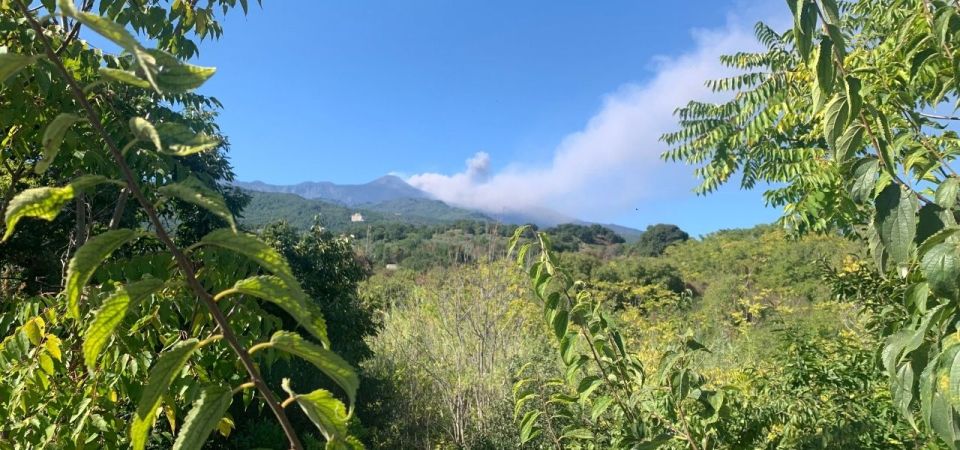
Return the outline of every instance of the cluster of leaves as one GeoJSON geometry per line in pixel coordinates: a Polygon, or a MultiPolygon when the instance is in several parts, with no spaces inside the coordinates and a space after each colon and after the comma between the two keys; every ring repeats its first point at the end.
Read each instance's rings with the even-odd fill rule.
{"type": "Polygon", "coordinates": [[[188,2],[174,2],[168,11],[156,2],[134,5],[116,1],[99,1],[100,16],[91,12],[95,2],[44,4],[43,9],[63,19],[41,18],[21,0],[0,3],[0,19],[15,24],[0,55],[0,93],[15,114],[3,115],[3,158],[16,163],[4,202],[5,242],[33,219],[56,220],[65,204],[77,204],[76,229],[68,249],[62,295],[41,297],[21,312],[0,349],[4,371],[0,408],[9,419],[0,428],[0,444],[30,449],[52,441],[65,448],[145,448],[161,409],[169,422],[173,449],[201,448],[214,428],[228,435],[232,422],[227,412],[238,393],[249,403],[257,394],[279,421],[291,448],[303,448],[284,411],[295,403],[324,436],[327,448],[356,448],[361,445],[346,431],[360,382],[351,365],[331,350],[324,315],[300,285],[285,257],[255,236],[237,231],[233,213],[238,205],[225,199],[216,183],[229,169],[212,163],[204,156],[223,147],[223,141],[210,131],[210,116],[189,108],[208,103],[192,94],[215,70],[182,62],[197,50],[183,34],[192,29],[200,38],[222,32],[214,19],[213,6],[234,7],[235,0],[210,1],[204,10],[188,2]],[[260,373],[253,354],[269,350],[289,354],[310,363],[349,399],[346,404],[326,388],[298,394],[286,379],[279,384],[289,395],[282,403],[260,373]],[[75,39],[82,25],[122,48],[121,56],[106,55],[75,39]],[[55,181],[77,174],[73,180],[35,187],[13,194],[26,169],[55,181]],[[92,221],[86,211],[104,208],[96,199],[117,197],[108,225],[92,221]],[[177,245],[162,217],[168,216],[202,226],[187,227],[175,238],[196,242],[187,247],[177,245]],[[263,304],[282,312],[312,337],[278,329],[281,321],[264,312],[263,304]],[[162,48],[145,49],[124,25],[148,34],[162,48]],[[189,105],[183,112],[166,108],[170,103],[189,105]],[[268,341],[255,341],[276,329],[268,341]],[[131,196],[137,207],[126,207],[131,196]]]}
{"type": "Polygon", "coordinates": [[[960,403],[956,394],[960,381],[960,343],[956,336],[960,250],[956,222],[958,178],[951,165],[960,150],[958,135],[947,125],[955,117],[940,114],[960,93],[956,50],[960,44],[960,10],[955,2],[928,0],[855,1],[838,3],[833,0],[798,0],[789,2],[795,20],[793,29],[781,34],[760,23],[755,30],[766,51],[725,56],[721,61],[746,73],[708,83],[717,91],[736,92],[728,102],[717,104],[693,102],[678,110],[681,129],[663,137],[673,147],[664,157],[700,165],[695,171],[703,180],[701,191],[711,191],[739,172],[746,188],[765,181],[779,186],[766,192],[767,202],[784,208],[783,222],[795,231],[824,231],[835,227],[854,235],[870,253],[883,278],[895,285],[894,289],[877,289],[877,295],[895,295],[880,302],[902,312],[883,319],[889,334],[882,349],[882,362],[891,382],[893,405],[914,428],[937,436],[951,448],[960,447],[960,403]]]}

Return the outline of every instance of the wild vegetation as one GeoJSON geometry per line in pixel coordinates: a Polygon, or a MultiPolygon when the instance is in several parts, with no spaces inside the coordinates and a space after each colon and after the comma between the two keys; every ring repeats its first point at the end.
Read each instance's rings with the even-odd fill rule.
{"type": "Polygon", "coordinates": [[[221,36],[220,17],[249,11],[247,1],[0,1],[0,211],[4,217],[0,261],[0,448],[452,448],[927,449],[960,447],[959,231],[956,213],[960,182],[951,164],[960,145],[947,110],[959,95],[960,5],[938,0],[790,0],[795,26],[782,32],[758,23],[755,34],[764,49],[725,56],[722,61],[741,74],[707,83],[729,99],[717,105],[693,101],[677,110],[678,130],[664,136],[666,159],[694,164],[705,194],[738,177],[745,188],[767,185],[766,201],[785,210],[781,223],[713,233],[696,239],[672,224],[653,225],[632,243],[604,226],[567,224],[548,229],[500,224],[452,210],[422,212],[424,220],[394,220],[388,211],[359,226],[336,212],[282,207],[248,222],[240,220],[252,196],[234,188],[227,141],[216,125],[218,101],[195,92],[215,70],[185,62],[197,56],[197,41],[221,36]],[[79,38],[81,28],[111,41],[122,51],[114,56],[79,38]]]}

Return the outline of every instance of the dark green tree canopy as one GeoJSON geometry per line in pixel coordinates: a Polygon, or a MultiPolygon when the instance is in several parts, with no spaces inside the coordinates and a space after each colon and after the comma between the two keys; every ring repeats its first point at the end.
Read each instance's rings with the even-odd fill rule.
{"type": "Polygon", "coordinates": [[[689,239],[689,235],[677,226],[670,224],[658,224],[648,226],[636,242],[629,246],[628,253],[643,256],[658,256],[662,255],[666,248],[672,244],[685,241],[689,239]]]}

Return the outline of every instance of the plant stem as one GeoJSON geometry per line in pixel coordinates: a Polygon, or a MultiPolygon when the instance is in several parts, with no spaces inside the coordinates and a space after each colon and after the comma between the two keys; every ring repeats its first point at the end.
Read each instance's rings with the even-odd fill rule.
{"type": "Polygon", "coordinates": [[[119,148],[104,128],[96,111],[86,98],[77,82],[66,69],[40,25],[30,13],[22,0],[15,0],[19,8],[43,44],[47,58],[53,63],[69,86],[74,97],[83,108],[88,119],[94,129],[105,142],[112,156],[116,161],[129,191],[145,211],[159,239],[171,253],[184,276],[188,285],[205,305],[222,331],[224,338],[232,349],[238,356],[251,379],[278,420],[289,442],[291,449],[302,450],[303,447],[292,425],[272,390],[267,386],[247,351],[239,341],[224,315],[214,301],[212,295],[206,291],[196,277],[193,264],[173,241],[165,229],[156,210],[138,186],[136,178],[127,164],[119,148]]]}

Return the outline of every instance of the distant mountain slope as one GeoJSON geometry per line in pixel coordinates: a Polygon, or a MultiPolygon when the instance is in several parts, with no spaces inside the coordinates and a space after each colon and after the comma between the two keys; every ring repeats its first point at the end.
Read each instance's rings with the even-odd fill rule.
{"type": "Polygon", "coordinates": [[[370,203],[378,203],[400,199],[425,199],[430,198],[428,194],[408,184],[399,177],[387,175],[367,183],[358,185],[338,184],[330,182],[305,182],[294,185],[272,185],[258,181],[248,182],[235,182],[236,186],[251,191],[295,194],[306,199],[321,199],[352,206],[370,203]]]}
{"type": "Polygon", "coordinates": [[[408,220],[434,222],[451,222],[463,220],[493,221],[490,217],[479,212],[453,207],[439,200],[414,198],[401,198],[373,204],[360,205],[361,208],[397,218],[402,221],[404,219],[408,220]]]}
{"type": "MultiPolygon", "coordinates": [[[[298,195],[289,193],[263,192],[248,191],[252,198],[250,203],[242,212],[241,223],[249,227],[257,228],[283,219],[292,225],[302,229],[308,229],[313,223],[314,217],[319,215],[324,226],[332,230],[341,231],[351,224],[350,216],[357,211],[346,206],[325,201],[306,199],[298,195]]],[[[374,214],[367,213],[364,218],[370,220],[377,220],[374,214]]]]}
{"type": "MultiPolygon", "coordinates": [[[[254,200],[244,213],[244,223],[251,226],[258,226],[284,218],[298,227],[308,227],[316,214],[321,214],[326,227],[340,231],[350,225],[350,216],[358,211],[364,216],[365,222],[395,222],[419,224],[432,224],[466,220],[490,220],[510,224],[534,223],[543,228],[569,223],[589,225],[593,223],[579,220],[547,208],[503,211],[498,213],[470,210],[449,205],[410,185],[399,177],[388,175],[364,184],[344,185],[328,182],[306,182],[293,185],[272,185],[258,181],[250,182],[236,182],[235,185],[254,194],[254,200]]],[[[619,234],[628,242],[636,241],[642,231],[633,228],[611,224],[601,224],[619,234]]]]}
{"type": "Polygon", "coordinates": [[[354,207],[317,199],[306,199],[295,194],[285,193],[246,191],[252,196],[251,203],[244,209],[241,221],[244,225],[255,228],[280,220],[285,220],[295,227],[306,229],[313,224],[315,216],[320,215],[322,225],[334,231],[342,231],[359,224],[351,220],[352,215],[358,213],[363,217],[363,223],[373,224],[395,222],[413,224],[436,224],[453,222],[463,220],[492,220],[477,212],[451,207],[440,201],[427,199],[396,199],[378,203],[366,204],[354,207]]]}

